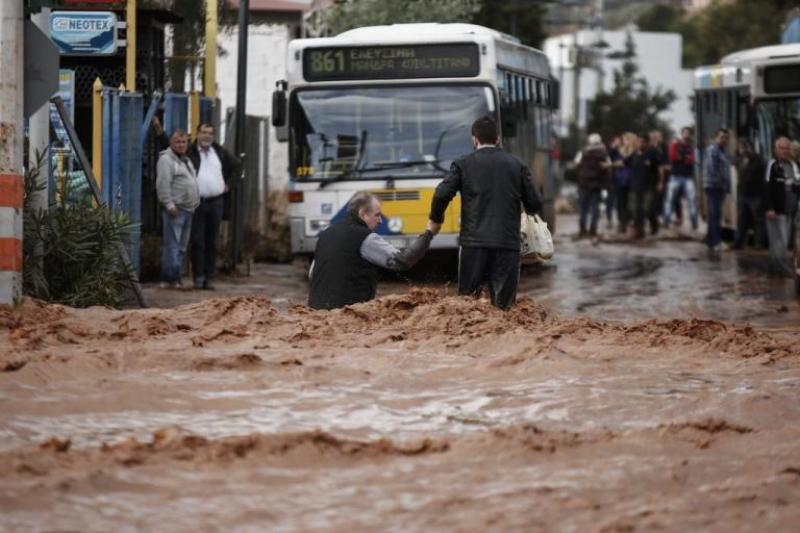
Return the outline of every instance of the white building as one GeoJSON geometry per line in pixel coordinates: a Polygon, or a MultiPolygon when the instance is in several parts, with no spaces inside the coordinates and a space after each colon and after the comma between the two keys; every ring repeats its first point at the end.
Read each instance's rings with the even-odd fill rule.
{"type": "MultiPolygon", "coordinates": [[[[585,30],[574,33],[549,38],[544,42],[543,51],[549,58],[553,72],[561,81],[560,108],[559,115],[562,134],[566,134],[566,129],[575,117],[575,94],[574,89],[575,73],[574,64],[576,41],[578,47],[597,54],[598,60],[593,67],[580,69],[578,96],[578,124],[585,127],[587,102],[593,100],[601,86],[609,92],[614,86],[614,71],[620,69],[624,58],[609,58],[609,54],[624,52],[628,31],[606,31],[601,34],[593,30],[585,30]],[[599,49],[594,43],[605,41],[608,46],[599,49]]],[[[645,78],[652,89],[658,88],[674,90],[677,98],[669,110],[660,115],[675,131],[694,122],[691,110],[692,70],[682,69],[682,39],[681,34],[631,31],[637,53],[635,60],[639,67],[639,76],[645,78]]]]}

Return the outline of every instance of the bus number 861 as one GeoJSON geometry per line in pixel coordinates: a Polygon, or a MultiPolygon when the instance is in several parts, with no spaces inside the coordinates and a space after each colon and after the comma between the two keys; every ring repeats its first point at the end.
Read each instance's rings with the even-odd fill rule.
{"type": "Polygon", "coordinates": [[[313,52],[311,55],[311,66],[313,71],[318,72],[325,72],[344,71],[344,53],[341,49],[337,51],[313,52]]]}

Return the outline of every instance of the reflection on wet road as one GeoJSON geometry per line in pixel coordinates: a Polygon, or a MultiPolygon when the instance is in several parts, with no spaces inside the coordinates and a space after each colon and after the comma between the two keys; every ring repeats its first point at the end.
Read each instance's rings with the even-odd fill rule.
{"type": "Polygon", "coordinates": [[[800,325],[800,305],[794,295],[793,281],[768,276],[766,251],[725,251],[718,260],[710,260],[703,243],[686,240],[648,240],[642,243],[604,242],[594,245],[588,241],[573,242],[568,236],[573,220],[564,215],[559,222],[568,229],[557,235],[555,256],[551,262],[541,267],[525,267],[519,294],[531,296],[567,314],[591,315],[607,319],[627,321],[648,318],[660,319],[696,317],[774,327],[800,325]]]}

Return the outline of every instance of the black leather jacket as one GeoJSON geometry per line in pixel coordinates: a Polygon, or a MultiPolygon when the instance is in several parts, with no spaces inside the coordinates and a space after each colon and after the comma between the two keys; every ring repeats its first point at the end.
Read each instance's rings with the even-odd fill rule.
{"type": "Polygon", "coordinates": [[[460,245],[470,247],[502,248],[520,250],[520,218],[522,206],[529,215],[541,209],[541,200],[535,188],[530,171],[526,165],[498,147],[485,147],[478,150],[453,162],[451,169],[437,188],[432,199],[430,219],[439,223],[443,221],[446,208],[456,193],[461,193],[461,216],[460,245]]]}

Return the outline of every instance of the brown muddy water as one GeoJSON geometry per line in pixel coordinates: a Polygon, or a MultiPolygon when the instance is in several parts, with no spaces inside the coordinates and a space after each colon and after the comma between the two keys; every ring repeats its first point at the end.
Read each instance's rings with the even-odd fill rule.
{"type": "Polygon", "coordinates": [[[657,293],[670,285],[678,263],[667,257],[630,267],[591,246],[581,242],[570,249],[589,261],[557,264],[523,285],[524,298],[506,314],[479,300],[456,297],[434,288],[408,290],[398,282],[379,300],[332,312],[313,312],[285,297],[222,297],[165,309],[113,311],[98,308],[76,310],[29,301],[0,315],[0,531],[306,531],[310,530],[465,531],[626,531],[660,529],[670,531],[796,531],[800,518],[800,332],[784,319],[795,310],[775,312],[775,303],[758,295],[757,312],[708,307],[708,294],[722,291],[704,277],[686,297],[656,298],[632,270],[660,270],[657,293]],[[621,321],[624,308],[612,300],[614,285],[639,307],[621,321]],[[561,280],[570,277],[583,290],[569,293],[561,280]],[[752,326],[710,320],[732,316],[752,326]]]}

